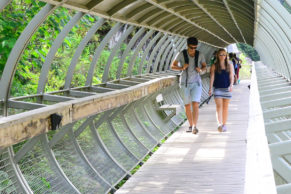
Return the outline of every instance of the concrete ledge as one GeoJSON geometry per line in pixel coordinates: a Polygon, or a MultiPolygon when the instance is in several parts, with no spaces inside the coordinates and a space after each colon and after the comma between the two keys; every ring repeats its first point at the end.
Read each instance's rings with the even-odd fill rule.
{"type": "Polygon", "coordinates": [[[83,118],[130,103],[162,89],[177,84],[176,76],[168,76],[161,78],[157,78],[144,83],[116,91],[109,92],[86,97],[79,99],[59,103],[45,107],[10,116],[0,118],[0,149],[17,143],[40,134],[48,132],[51,128],[50,115],[56,113],[63,116],[61,126],[65,125],[83,118]]]}
{"type": "Polygon", "coordinates": [[[265,130],[263,115],[260,103],[260,97],[258,91],[256,72],[254,65],[252,71],[252,76],[250,96],[249,123],[247,134],[247,146],[246,169],[245,194],[264,193],[273,194],[277,194],[274,178],[269,148],[266,135],[265,130]]]}

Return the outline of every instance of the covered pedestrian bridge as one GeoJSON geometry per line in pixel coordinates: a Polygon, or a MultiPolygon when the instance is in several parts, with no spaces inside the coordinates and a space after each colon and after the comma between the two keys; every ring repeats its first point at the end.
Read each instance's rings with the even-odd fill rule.
{"type": "Polygon", "coordinates": [[[5,59],[5,52],[1,52],[0,111],[0,193],[211,193],[291,193],[291,66],[290,1],[264,0],[118,0],[46,0],[40,1],[0,0],[0,35],[2,49],[11,48],[5,59]],[[209,73],[202,75],[203,90],[199,121],[200,134],[194,135],[183,132],[186,126],[182,100],[177,81],[177,72],[171,70],[170,65],[177,53],[186,47],[186,38],[193,35],[199,39],[198,50],[204,53],[208,65],[214,51],[234,43],[243,43],[251,45],[258,51],[261,61],[253,63],[251,80],[243,82],[234,88],[234,96],[230,105],[229,130],[226,134],[217,132],[215,120],[215,106],[213,100],[208,101],[209,73]],[[17,85],[15,80],[21,78],[23,85],[17,85]],[[16,38],[8,39],[9,34],[15,34],[16,38]],[[17,13],[24,7],[24,14],[17,13]],[[27,91],[21,91],[27,83],[27,91]]]}

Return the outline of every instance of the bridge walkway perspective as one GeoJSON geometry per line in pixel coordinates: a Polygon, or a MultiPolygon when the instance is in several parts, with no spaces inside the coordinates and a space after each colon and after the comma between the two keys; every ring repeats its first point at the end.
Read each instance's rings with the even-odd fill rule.
{"type": "Polygon", "coordinates": [[[201,108],[198,123],[199,133],[196,135],[184,132],[188,126],[188,122],[184,123],[154,154],[116,193],[213,193],[217,194],[230,193],[244,193],[246,157],[246,151],[247,147],[246,140],[246,136],[248,128],[249,106],[249,91],[248,87],[249,81],[244,81],[235,86],[229,108],[228,131],[221,133],[217,131],[217,126],[215,110],[216,110],[214,99],[212,98],[208,105],[201,108]]]}

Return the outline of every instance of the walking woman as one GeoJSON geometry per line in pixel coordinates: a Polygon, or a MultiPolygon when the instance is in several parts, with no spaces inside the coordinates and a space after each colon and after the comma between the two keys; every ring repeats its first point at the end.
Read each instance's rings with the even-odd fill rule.
{"type": "Polygon", "coordinates": [[[230,64],[227,57],[227,52],[223,49],[219,49],[217,53],[216,59],[217,59],[215,63],[211,65],[210,74],[210,80],[209,95],[213,94],[212,93],[213,88],[211,87],[214,87],[214,97],[216,105],[216,113],[218,124],[218,131],[221,132],[226,132],[227,130],[226,125],[228,114],[228,107],[230,100],[232,96],[232,90],[233,86],[234,76],[233,71],[234,73],[233,65],[230,64]]]}

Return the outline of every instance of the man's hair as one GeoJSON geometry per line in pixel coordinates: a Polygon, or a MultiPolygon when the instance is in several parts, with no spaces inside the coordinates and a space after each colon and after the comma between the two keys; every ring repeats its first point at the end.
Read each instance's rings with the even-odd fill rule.
{"type": "Polygon", "coordinates": [[[193,37],[189,37],[187,40],[187,45],[198,45],[198,41],[197,38],[193,37]]]}

